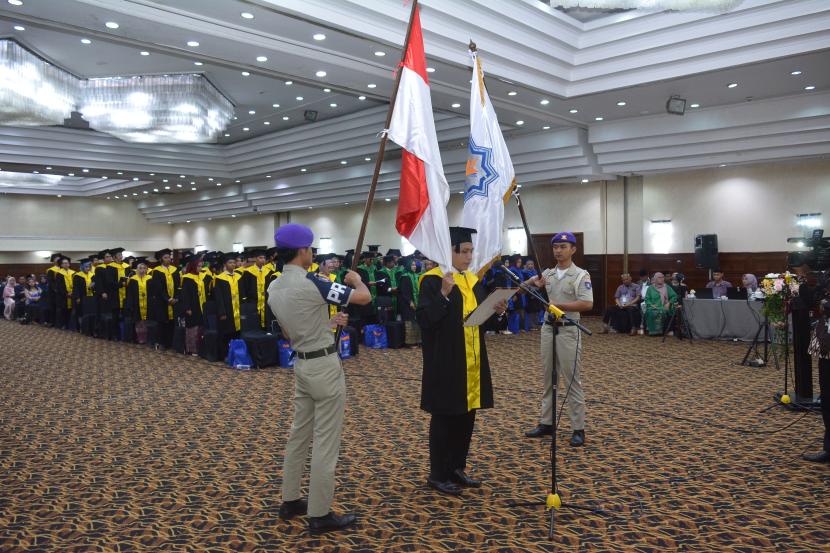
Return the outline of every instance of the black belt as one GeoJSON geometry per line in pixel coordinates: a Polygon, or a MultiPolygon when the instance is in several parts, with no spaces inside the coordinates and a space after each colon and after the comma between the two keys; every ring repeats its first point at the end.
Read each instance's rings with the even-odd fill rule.
{"type": "MultiPolygon", "coordinates": [[[[563,326],[561,327],[570,326],[576,326],[574,322],[569,321],[565,321],[557,320],[553,323],[557,326],[563,326]]],[[[548,321],[545,321],[544,325],[545,324],[549,325],[552,324],[548,321]]]]}
{"type": "Polygon", "coordinates": [[[324,357],[336,353],[337,349],[334,345],[327,347],[309,352],[304,352],[296,351],[296,356],[300,359],[305,360],[309,360],[324,357]]]}

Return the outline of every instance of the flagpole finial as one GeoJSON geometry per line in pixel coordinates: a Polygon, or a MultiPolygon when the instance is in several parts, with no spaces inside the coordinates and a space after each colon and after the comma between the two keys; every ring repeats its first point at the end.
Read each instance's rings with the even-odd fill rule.
{"type": "Polygon", "coordinates": [[[469,50],[474,53],[477,52],[477,47],[475,43],[471,40],[470,39],[468,46],[469,50]]]}

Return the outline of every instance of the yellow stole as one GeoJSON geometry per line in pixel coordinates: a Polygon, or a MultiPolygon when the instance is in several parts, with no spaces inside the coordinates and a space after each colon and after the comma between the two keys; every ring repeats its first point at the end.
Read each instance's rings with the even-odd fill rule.
{"type": "Polygon", "coordinates": [[[86,297],[91,297],[95,294],[91,286],[93,275],[92,271],[88,272],[80,271],[76,272],[74,276],[78,276],[84,279],[85,283],[85,293],[86,297]]]}
{"type": "Polygon", "coordinates": [[[71,309],[72,305],[71,297],[73,290],[73,276],[76,272],[70,268],[65,270],[63,269],[58,269],[58,273],[63,276],[67,293],[67,308],[71,309]]]}
{"type": "Polygon", "coordinates": [[[206,297],[204,279],[203,275],[196,275],[188,273],[183,275],[182,279],[188,279],[193,280],[197,287],[200,306],[202,310],[206,301],[206,297]]]}
{"type": "Polygon", "coordinates": [[[228,284],[230,289],[233,313],[235,329],[238,331],[241,327],[240,316],[240,304],[238,283],[240,278],[240,274],[235,272],[230,275],[224,272],[215,277],[216,279],[226,281],[228,284]]]}
{"type": "MultiPolygon", "coordinates": [[[[480,339],[479,326],[473,327],[463,327],[466,367],[467,407],[468,411],[481,408],[481,370],[480,339]]],[[[462,296],[462,321],[466,319],[478,306],[477,301],[473,288],[479,279],[475,274],[468,272],[463,273],[452,273],[455,284],[462,296]]],[[[421,276],[433,275],[443,279],[443,274],[439,266],[421,276]]]]}
{"type": "Polygon", "coordinates": [[[315,272],[319,269],[319,265],[316,263],[314,261],[308,269],[308,272],[315,272]]]}
{"type": "Polygon", "coordinates": [[[118,290],[119,302],[119,307],[123,309],[124,304],[126,296],[126,287],[121,285],[121,280],[126,276],[126,271],[130,265],[124,262],[119,263],[113,262],[105,266],[117,268],[117,274],[119,286],[118,290]]]}
{"type": "Polygon", "coordinates": [[[257,309],[260,316],[260,323],[264,328],[265,322],[265,283],[267,278],[271,271],[269,266],[267,264],[262,267],[261,271],[256,265],[249,266],[246,270],[249,273],[256,279],[257,285],[257,309]]]}
{"type": "MultiPolygon", "coordinates": [[[[153,269],[154,272],[157,271],[161,272],[165,275],[167,292],[169,298],[174,298],[175,294],[175,287],[173,277],[172,275],[177,271],[176,267],[171,265],[166,268],[161,264],[153,269]]],[[[168,304],[168,318],[173,319],[173,306],[168,304]]]]}
{"type": "Polygon", "coordinates": [[[143,279],[137,274],[130,277],[130,280],[137,282],[138,296],[140,319],[145,321],[147,318],[147,284],[151,277],[148,273],[143,279]]]}

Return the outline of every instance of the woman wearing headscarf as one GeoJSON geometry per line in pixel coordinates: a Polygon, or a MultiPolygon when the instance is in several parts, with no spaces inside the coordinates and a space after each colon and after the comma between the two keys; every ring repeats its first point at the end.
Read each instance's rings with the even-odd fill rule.
{"type": "Polygon", "coordinates": [[[755,293],[758,289],[758,282],[756,277],[752,274],[744,274],[742,277],[742,283],[743,287],[747,290],[748,297],[755,293]]]}
{"type": "Polygon", "coordinates": [[[204,276],[201,271],[202,255],[195,255],[187,261],[182,279],[181,296],[181,307],[185,320],[186,331],[185,338],[185,352],[194,356],[198,355],[199,341],[203,323],[203,310],[207,294],[204,276]]]}
{"type": "Polygon", "coordinates": [[[652,284],[648,289],[646,293],[645,300],[646,309],[645,314],[646,327],[649,335],[662,335],[668,320],[674,312],[677,304],[677,295],[673,289],[665,283],[665,277],[663,273],[657,272],[652,279],[652,284]]]}
{"type": "Polygon", "coordinates": [[[16,280],[12,277],[8,277],[6,284],[3,290],[4,316],[8,320],[12,320],[15,307],[15,292],[16,280]]]}
{"type": "Polygon", "coordinates": [[[418,261],[413,258],[408,258],[398,278],[398,290],[399,297],[398,301],[399,311],[404,324],[405,331],[404,341],[407,346],[415,346],[421,343],[421,337],[420,328],[416,321],[416,309],[418,304],[420,268],[418,261]]]}

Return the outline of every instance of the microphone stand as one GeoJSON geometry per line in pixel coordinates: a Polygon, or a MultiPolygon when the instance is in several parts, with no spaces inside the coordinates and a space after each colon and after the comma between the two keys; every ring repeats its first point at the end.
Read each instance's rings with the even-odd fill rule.
{"type": "MultiPolygon", "coordinates": [[[[518,287],[535,298],[547,307],[547,318],[546,322],[552,329],[551,343],[552,351],[552,361],[550,369],[552,377],[552,411],[554,416],[552,437],[550,451],[551,477],[550,489],[546,496],[545,507],[550,513],[548,538],[552,541],[554,534],[556,512],[563,507],[591,512],[599,514],[603,511],[594,508],[568,503],[564,505],[558,492],[557,469],[556,455],[557,451],[557,426],[556,422],[558,383],[558,375],[556,359],[556,337],[558,333],[557,320],[562,320],[576,327],[582,332],[590,336],[592,332],[578,321],[567,317],[561,309],[551,303],[535,289],[530,288],[508,269],[504,266],[500,267],[518,287]]],[[[514,503],[513,507],[524,506],[536,506],[538,502],[527,502],[523,503],[514,503]]]]}

